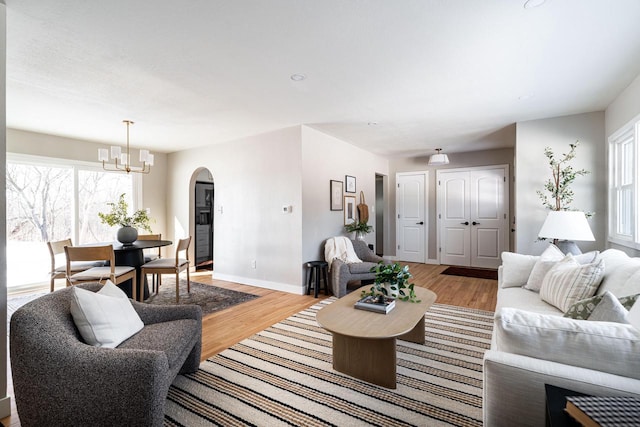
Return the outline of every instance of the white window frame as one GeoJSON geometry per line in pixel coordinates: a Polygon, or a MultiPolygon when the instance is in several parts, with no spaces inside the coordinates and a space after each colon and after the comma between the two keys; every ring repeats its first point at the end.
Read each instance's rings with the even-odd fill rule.
{"type": "Polygon", "coordinates": [[[639,167],[640,129],[640,114],[614,133],[608,138],[608,167],[609,171],[608,196],[608,242],[635,249],[640,249],[640,218],[638,206],[640,199],[639,194],[640,185],[639,167]],[[630,232],[626,234],[619,231],[619,218],[626,215],[622,211],[621,195],[626,191],[631,191],[631,200],[626,214],[630,222],[630,232]],[[623,177],[627,163],[631,165],[631,183],[623,183],[623,177]],[[631,161],[627,162],[623,149],[624,144],[631,144],[631,161]]]}
{"type": "MultiPolygon", "coordinates": [[[[45,166],[50,166],[67,167],[73,169],[73,179],[74,183],[73,200],[73,206],[72,237],[74,242],[78,242],[78,232],[77,228],[78,220],[78,174],[80,170],[89,171],[100,171],[110,173],[124,173],[118,172],[104,171],[101,163],[57,158],[8,152],[6,155],[6,162],[12,162],[45,166]]],[[[132,176],[133,180],[132,184],[133,192],[132,197],[134,210],[140,209],[142,205],[142,177],[135,172],[132,176]]]]}

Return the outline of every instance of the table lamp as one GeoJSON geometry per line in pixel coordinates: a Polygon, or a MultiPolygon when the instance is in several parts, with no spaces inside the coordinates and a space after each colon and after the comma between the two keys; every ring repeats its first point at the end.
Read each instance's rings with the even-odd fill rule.
{"type": "Polygon", "coordinates": [[[584,212],[578,211],[550,211],[538,235],[541,238],[548,238],[553,239],[556,246],[566,254],[569,253],[576,255],[582,253],[574,241],[595,241],[594,236],[589,226],[584,212]]]}

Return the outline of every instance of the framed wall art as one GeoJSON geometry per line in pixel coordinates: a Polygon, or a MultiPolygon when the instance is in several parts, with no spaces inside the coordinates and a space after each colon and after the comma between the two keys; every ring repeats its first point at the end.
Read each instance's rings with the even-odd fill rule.
{"type": "Polygon", "coordinates": [[[355,196],[344,196],[344,225],[350,224],[356,221],[356,200],[355,196]]]}
{"type": "Polygon", "coordinates": [[[330,180],[330,210],[335,211],[339,211],[343,210],[343,181],[330,180]]]}
{"type": "Polygon", "coordinates": [[[356,191],[356,178],[353,176],[346,175],[345,177],[346,187],[345,191],[348,193],[355,193],[356,191]]]}

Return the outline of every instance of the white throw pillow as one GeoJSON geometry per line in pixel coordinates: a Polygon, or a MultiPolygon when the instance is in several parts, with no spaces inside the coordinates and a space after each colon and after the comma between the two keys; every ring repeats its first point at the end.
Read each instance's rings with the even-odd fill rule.
{"type": "Polygon", "coordinates": [[[604,260],[600,260],[596,263],[581,265],[576,262],[570,253],[565,258],[554,266],[544,277],[540,291],[540,298],[544,301],[558,308],[563,312],[567,312],[572,305],[576,302],[594,295],[604,275],[604,260]]]}
{"type": "Polygon", "coordinates": [[[496,346],[497,350],[599,371],[640,379],[640,343],[640,331],[631,325],[607,322],[595,322],[565,318],[560,316],[546,315],[510,308],[502,308],[496,313],[495,322],[496,346]]]}
{"type": "Polygon", "coordinates": [[[640,298],[639,298],[629,311],[629,313],[627,317],[628,322],[633,325],[633,327],[640,330],[640,298]]]}
{"type": "Polygon", "coordinates": [[[74,286],[71,290],[70,310],[74,321],[81,335],[87,344],[98,347],[115,348],[122,342],[141,330],[144,325],[125,293],[110,281],[107,281],[100,291],[94,292],[79,288],[74,286]]]}
{"type": "Polygon", "coordinates": [[[596,262],[600,253],[599,251],[590,251],[590,252],[578,254],[579,255],[573,255],[575,260],[580,264],[588,264],[596,262]]]}
{"type": "Polygon", "coordinates": [[[502,252],[501,256],[502,260],[501,288],[516,287],[520,287],[526,284],[533,268],[540,256],[525,255],[509,252],[502,252]]]}
{"type": "Polygon", "coordinates": [[[535,292],[539,292],[544,278],[549,271],[561,260],[565,257],[565,254],[558,248],[551,243],[540,256],[533,268],[524,288],[535,292]]]}
{"type": "Polygon", "coordinates": [[[599,321],[623,323],[629,323],[627,319],[628,311],[611,292],[607,291],[602,296],[602,298],[592,311],[588,318],[589,321],[599,321]]]}

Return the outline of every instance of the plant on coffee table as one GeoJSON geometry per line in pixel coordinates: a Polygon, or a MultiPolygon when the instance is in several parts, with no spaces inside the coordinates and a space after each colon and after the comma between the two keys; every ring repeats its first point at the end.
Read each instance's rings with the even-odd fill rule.
{"type": "Polygon", "coordinates": [[[369,291],[363,290],[361,296],[392,296],[396,294],[395,298],[403,301],[416,302],[420,302],[414,290],[414,284],[408,282],[413,277],[409,271],[409,265],[401,267],[398,263],[386,264],[382,261],[369,270],[375,274],[374,284],[369,291]]]}

